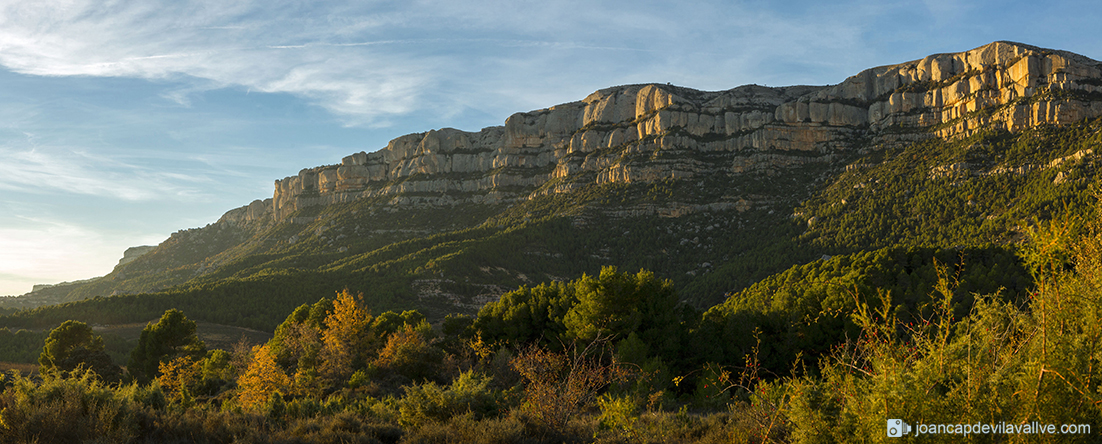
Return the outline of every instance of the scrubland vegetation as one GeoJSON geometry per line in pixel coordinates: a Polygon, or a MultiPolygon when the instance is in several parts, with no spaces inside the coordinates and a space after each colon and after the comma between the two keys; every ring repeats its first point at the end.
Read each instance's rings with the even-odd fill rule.
{"type": "Polygon", "coordinates": [[[5,442],[861,442],[886,440],[885,419],[899,417],[910,423],[1001,423],[1090,424],[1094,435],[932,435],[919,438],[933,442],[1092,442],[1102,424],[1102,257],[1102,228],[1096,213],[1084,218],[1070,216],[1030,227],[1028,241],[1009,255],[897,249],[833,258],[794,268],[731,297],[727,303],[702,313],[680,303],[671,284],[649,272],[625,273],[610,267],[595,276],[520,288],[485,306],[476,317],[450,316],[434,327],[417,311],[372,313],[357,296],[345,291],[290,312],[269,343],[227,351],[206,350],[185,314],[172,310],[145,329],[124,373],[106,357],[103,341],[82,323],[69,321],[51,332],[40,350],[41,377],[6,375],[0,399],[0,434],[5,442]]]}

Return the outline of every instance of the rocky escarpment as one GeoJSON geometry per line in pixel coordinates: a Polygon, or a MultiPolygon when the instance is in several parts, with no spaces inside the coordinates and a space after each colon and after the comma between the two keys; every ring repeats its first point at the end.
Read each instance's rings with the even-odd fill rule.
{"type": "Polygon", "coordinates": [[[266,199],[262,200],[255,200],[248,205],[231,210],[227,212],[219,219],[218,223],[228,223],[232,225],[240,225],[254,221],[268,221],[272,220],[272,199],[266,199]]]}
{"type": "Polygon", "coordinates": [[[1102,115],[1102,63],[1074,54],[1007,42],[996,42],[967,52],[933,55],[917,61],[869,69],[832,86],[767,87],[751,85],[720,92],[706,92],[667,85],[631,85],[600,90],[580,101],[511,116],[504,125],[473,132],[445,129],[399,137],[379,151],[346,156],[340,164],[302,170],[298,175],[276,181],[273,198],[233,210],[222,219],[232,222],[281,221],[303,207],[374,197],[390,198],[393,204],[441,206],[465,203],[508,203],[540,193],[568,192],[580,185],[690,178],[700,174],[774,172],[809,163],[831,162],[836,154],[931,137],[955,138],[987,127],[1013,131],[1044,124],[1061,124],[1102,115]]]}
{"type": "Polygon", "coordinates": [[[121,258],[116,266],[124,265],[131,262],[156,248],[156,246],[138,246],[134,247],[131,247],[124,251],[123,257],[121,258]]]}

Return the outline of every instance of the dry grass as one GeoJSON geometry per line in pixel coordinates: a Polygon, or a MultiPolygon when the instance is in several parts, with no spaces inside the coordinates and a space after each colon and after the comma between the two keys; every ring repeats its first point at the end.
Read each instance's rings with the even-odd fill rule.
{"type": "MultiPolygon", "coordinates": [[[[243,338],[250,345],[264,344],[273,337],[272,333],[240,327],[212,323],[201,321],[196,321],[196,329],[198,337],[205,342],[208,349],[219,349],[232,351],[235,344],[243,338]]],[[[128,324],[94,325],[93,330],[98,334],[113,334],[135,344],[140,339],[141,333],[148,323],[130,323],[128,324]]],[[[157,319],[149,321],[156,323],[157,319]]]]}
{"type": "Polygon", "coordinates": [[[36,363],[23,363],[0,361],[0,372],[7,374],[8,373],[13,370],[19,371],[24,376],[30,376],[38,372],[39,365],[36,363]]]}

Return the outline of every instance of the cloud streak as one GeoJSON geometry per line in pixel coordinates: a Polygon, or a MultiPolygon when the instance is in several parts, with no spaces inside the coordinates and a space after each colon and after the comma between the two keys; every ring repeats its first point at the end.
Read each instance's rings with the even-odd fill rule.
{"type": "Polygon", "coordinates": [[[142,201],[167,199],[186,200],[201,199],[208,192],[202,187],[196,185],[212,182],[209,178],[168,171],[159,171],[83,151],[44,148],[18,149],[0,147],[0,167],[4,172],[0,177],[0,190],[12,191],[33,194],[54,194],[59,193],[95,196],[131,201],[142,201]]]}
{"type": "MultiPolygon", "coordinates": [[[[138,2],[75,0],[64,2],[10,2],[0,6],[0,64],[16,72],[34,75],[128,77],[156,80],[196,78],[195,86],[165,94],[169,99],[188,106],[188,95],[214,88],[237,87],[257,92],[287,93],[308,99],[352,125],[385,126],[393,116],[421,112],[453,114],[471,106],[470,95],[483,93],[493,103],[498,88],[517,92],[533,78],[548,78],[542,86],[561,98],[628,80],[669,81],[672,75],[707,82],[701,87],[726,88],[737,86],[732,77],[747,77],[764,60],[794,53],[800,55],[851,48],[859,32],[859,18],[844,22],[846,9],[829,21],[819,21],[820,15],[780,13],[727,2],[702,2],[671,8],[663,4],[615,2],[436,2],[306,3],[286,1],[160,1],[138,2]],[[450,91],[455,85],[466,85],[465,91],[450,91]],[[697,69],[683,68],[691,62],[697,69]]],[[[547,95],[549,91],[532,91],[516,100],[522,104],[547,95]]]]}
{"type": "Polygon", "coordinates": [[[132,77],[157,80],[191,77],[204,80],[203,87],[242,86],[256,91],[289,93],[309,98],[335,113],[370,121],[383,114],[407,112],[418,90],[432,84],[424,62],[407,58],[398,52],[380,52],[362,48],[352,55],[333,46],[315,45],[308,51],[283,52],[287,41],[313,42],[341,35],[342,29],[316,29],[307,23],[340,11],[312,10],[303,17],[288,17],[286,5],[253,2],[125,2],[73,1],[62,7],[50,2],[21,2],[5,4],[0,10],[0,63],[18,73],[45,76],[81,76],[132,77]]]}

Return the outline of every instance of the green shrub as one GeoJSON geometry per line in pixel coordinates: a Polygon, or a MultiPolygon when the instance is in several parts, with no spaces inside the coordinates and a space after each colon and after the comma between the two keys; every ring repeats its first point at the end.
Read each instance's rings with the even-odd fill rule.
{"type": "Polygon", "coordinates": [[[405,387],[405,395],[398,403],[399,415],[398,423],[407,427],[419,427],[431,421],[444,421],[461,414],[470,414],[475,419],[497,416],[501,394],[490,389],[491,378],[469,371],[462,374],[447,388],[431,382],[423,384],[405,387]]]}
{"type": "MultiPolygon", "coordinates": [[[[971,312],[962,319],[954,319],[953,301],[958,296],[942,268],[933,316],[903,325],[892,313],[890,294],[882,294],[882,309],[872,312],[862,302],[852,317],[862,330],[861,337],[839,349],[821,366],[821,378],[800,378],[790,382],[791,401],[787,414],[794,442],[858,442],[885,435],[884,419],[896,417],[913,424],[1027,423],[1035,420],[1043,424],[1090,424],[1094,429],[1102,423],[1102,396],[1098,391],[1102,378],[1095,369],[1102,361],[1102,282],[1089,268],[1098,258],[1079,256],[1077,261],[1085,265],[1072,274],[1061,267],[1038,267],[1038,285],[1029,304],[1021,307],[993,295],[977,296],[971,312]]],[[[1071,244],[1065,241],[1048,241],[1028,253],[1037,264],[1063,263],[1062,256],[1054,260],[1047,254],[1064,255],[1065,248],[1042,251],[1039,247],[1071,244]]],[[[1098,251],[1100,237],[1082,239],[1082,251],[1098,251]]],[[[1087,435],[1061,436],[1061,442],[1089,442],[1095,438],[1087,435]]],[[[1034,437],[1006,435],[1011,442],[1030,442],[1034,437]]],[[[932,440],[952,438],[931,436],[932,440]]]]}
{"type": "Polygon", "coordinates": [[[368,371],[364,369],[359,369],[353,373],[348,382],[348,386],[353,389],[361,387],[366,386],[371,382],[371,377],[368,371]]]}
{"type": "Polygon", "coordinates": [[[733,386],[730,371],[719,364],[709,363],[700,370],[700,374],[696,381],[696,386],[693,395],[693,404],[698,407],[710,410],[723,410],[731,398],[731,390],[733,386]]]}
{"type": "Polygon", "coordinates": [[[41,384],[20,376],[13,377],[12,384],[0,396],[0,405],[5,406],[0,413],[0,442],[80,442],[95,439],[103,439],[114,442],[126,442],[136,435],[141,406],[121,397],[112,389],[104,385],[92,371],[87,371],[82,374],[67,378],[47,375],[41,384]]]}
{"type": "Polygon", "coordinates": [[[634,437],[635,428],[638,417],[636,402],[629,397],[615,396],[607,393],[598,398],[598,403],[601,413],[598,419],[598,427],[603,430],[611,430],[620,434],[629,435],[634,437]]]}

